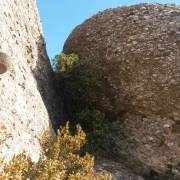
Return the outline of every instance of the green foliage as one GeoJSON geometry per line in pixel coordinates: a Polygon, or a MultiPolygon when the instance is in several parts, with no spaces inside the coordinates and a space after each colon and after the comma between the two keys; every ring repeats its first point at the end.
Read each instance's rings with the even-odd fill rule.
{"type": "Polygon", "coordinates": [[[87,151],[97,155],[105,155],[109,152],[110,146],[110,141],[111,133],[112,129],[111,124],[105,116],[105,114],[99,111],[95,110],[86,110],[88,111],[83,111],[77,115],[78,123],[80,123],[87,136],[87,140],[88,140],[84,147],[85,151],[87,151]]]}
{"type": "Polygon", "coordinates": [[[56,64],[56,70],[61,73],[66,71],[71,70],[72,67],[79,61],[79,57],[75,54],[65,55],[64,53],[60,53],[62,54],[56,56],[55,58],[56,64]]]}
{"type": "Polygon", "coordinates": [[[111,180],[111,174],[96,174],[93,168],[94,164],[94,159],[91,155],[87,154],[85,156],[81,156],[77,153],[85,142],[85,134],[82,130],[80,126],[77,126],[77,132],[73,137],[70,132],[68,124],[59,130],[56,138],[52,139],[49,133],[45,133],[42,143],[43,150],[44,150],[42,155],[40,159],[37,163],[32,162],[24,153],[19,155],[15,157],[10,164],[6,164],[4,168],[3,172],[0,173],[0,179],[7,180],[24,180],[28,179],[37,180],[97,180],[111,180]]]}
{"type": "Polygon", "coordinates": [[[106,93],[105,86],[105,80],[102,75],[104,70],[96,62],[96,65],[92,59],[80,59],[77,55],[73,54],[67,55],[63,53],[56,57],[57,61],[57,69],[56,71],[58,76],[61,95],[60,95],[63,99],[64,109],[67,114],[69,120],[75,117],[75,118],[79,124],[80,124],[87,135],[87,142],[84,147],[85,151],[87,151],[97,155],[98,154],[104,155],[108,152],[108,148],[111,129],[111,124],[107,119],[104,114],[95,109],[98,109],[97,105],[100,98],[106,93]]]}
{"type": "Polygon", "coordinates": [[[73,54],[70,55],[60,54],[57,59],[57,69],[56,69],[58,80],[59,78],[59,84],[61,95],[63,98],[65,110],[68,115],[69,120],[70,119],[72,118],[74,114],[81,112],[83,110],[92,109],[96,109],[96,105],[99,98],[103,93],[103,91],[105,91],[103,84],[103,80],[102,73],[103,69],[99,66],[94,64],[94,60],[85,60],[79,59],[77,55],[73,54]]]}

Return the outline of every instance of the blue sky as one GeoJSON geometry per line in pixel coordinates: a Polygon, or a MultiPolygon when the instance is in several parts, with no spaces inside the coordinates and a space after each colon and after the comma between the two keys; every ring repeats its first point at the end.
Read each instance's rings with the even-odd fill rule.
{"type": "Polygon", "coordinates": [[[173,3],[180,4],[180,0],[161,0],[157,1],[137,0],[37,0],[37,4],[39,9],[40,14],[47,46],[48,53],[50,58],[53,58],[56,54],[60,53],[63,47],[64,42],[70,33],[74,28],[76,26],[81,23],[85,20],[98,12],[108,8],[120,6],[124,5],[128,5],[135,4],[143,2],[150,2],[169,3],[173,3]]]}

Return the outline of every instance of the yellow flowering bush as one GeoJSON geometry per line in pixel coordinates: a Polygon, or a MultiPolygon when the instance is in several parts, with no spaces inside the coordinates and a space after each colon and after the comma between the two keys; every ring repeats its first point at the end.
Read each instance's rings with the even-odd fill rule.
{"type": "Polygon", "coordinates": [[[8,164],[5,164],[4,168],[2,172],[0,172],[0,180],[111,180],[111,174],[103,174],[95,173],[94,168],[94,159],[91,155],[87,154],[81,157],[78,153],[80,149],[85,143],[85,134],[82,130],[80,126],[77,126],[77,130],[76,134],[72,135],[69,130],[68,122],[65,127],[63,127],[58,130],[56,138],[52,139],[49,133],[45,132],[42,142],[42,146],[43,152],[40,159],[37,163],[32,162],[30,158],[29,158],[23,153],[13,158],[12,162],[8,164]]]}

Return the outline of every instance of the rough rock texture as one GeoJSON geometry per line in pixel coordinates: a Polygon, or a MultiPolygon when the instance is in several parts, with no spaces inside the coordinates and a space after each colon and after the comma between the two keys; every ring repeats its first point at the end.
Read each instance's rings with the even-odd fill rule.
{"type": "Polygon", "coordinates": [[[40,147],[39,140],[44,130],[51,127],[50,119],[54,121],[54,114],[55,107],[53,87],[53,75],[51,71],[49,60],[47,56],[38,13],[37,12],[36,4],[35,0],[0,0],[0,52],[7,53],[5,54],[9,57],[10,67],[6,73],[0,74],[0,157],[7,160],[11,159],[14,154],[17,154],[25,150],[35,162],[38,159],[40,151],[40,147]]]}
{"type": "Polygon", "coordinates": [[[123,162],[122,164],[114,161],[112,160],[103,159],[99,159],[96,161],[95,168],[97,172],[111,173],[112,176],[112,180],[143,180],[145,179],[135,174],[130,172],[131,171],[126,168],[128,167],[124,167],[123,162]]]}
{"type": "Polygon", "coordinates": [[[118,131],[115,135],[116,148],[114,148],[115,155],[120,159],[124,158],[128,166],[138,173],[145,174],[150,171],[162,175],[166,174],[174,178],[180,178],[180,58],[180,9],[174,6],[157,4],[142,4],[138,5],[107,10],[94,16],[75,28],[65,43],[64,50],[65,54],[74,53],[79,55],[81,59],[88,62],[90,60],[97,66],[101,67],[102,71],[105,91],[100,96],[98,93],[98,107],[105,112],[112,114],[116,121],[113,123],[118,131]]]}

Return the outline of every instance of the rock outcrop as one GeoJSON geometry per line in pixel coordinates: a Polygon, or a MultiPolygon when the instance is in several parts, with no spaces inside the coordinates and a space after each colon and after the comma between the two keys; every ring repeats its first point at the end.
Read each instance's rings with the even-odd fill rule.
{"type": "Polygon", "coordinates": [[[132,173],[130,169],[129,171],[123,164],[122,162],[122,164],[109,159],[103,159],[99,160],[99,158],[96,163],[95,168],[97,172],[111,173],[112,177],[112,180],[144,180],[144,178],[142,178],[142,177],[132,173]]]}
{"type": "Polygon", "coordinates": [[[123,157],[124,162],[136,172],[143,174],[154,174],[168,178],[180,178],[180,58],[180,9],[174,6],[157,4],[141,4],[134,6],[110,9],[100,13],[87,20],[82,24],[76,27],[67,40],[64,46],[64,53],[68,54],[73,53],[78,54],[81,60],[88,63],[89,62],[95,66],[100,67],[101,79],[104,91],[98,92],[97,98],[98,108],[114,117],[113,125],[117,130],[114,137],[115,141],[114,155],[121,161],[123,157]]]}
{"type": "Polygon", "coordinates": [[[55,93],[53,87],[53,75],[48,57],[46,53],[45,44],[42,33],[40,21],[36,6],[35,0],[1,0],[0,3],[0,76],[0,158],[4,158],[8,161],[12,158],[14,154],[17,154],[23,151],[27,151],[27,153],[34,161],[38,160],[39,154],[41,149],[40,148],[39,140],[44,131],[51,128],[51,124],[50,120],[55,120],[55,115],[56,103],[54,100],[55,93]]]}

